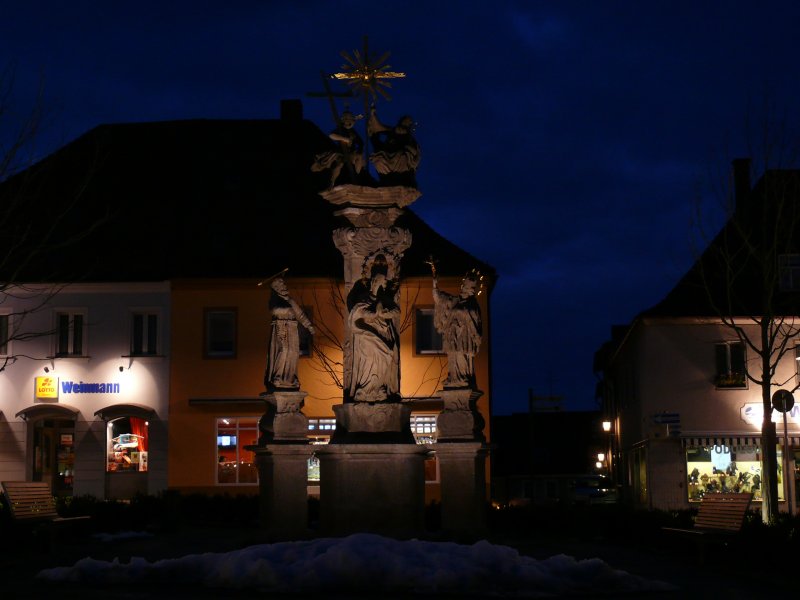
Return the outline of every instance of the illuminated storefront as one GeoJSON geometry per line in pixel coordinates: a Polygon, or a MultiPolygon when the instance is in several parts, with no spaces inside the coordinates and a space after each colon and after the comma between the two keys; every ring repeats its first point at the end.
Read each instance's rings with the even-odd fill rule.
{"type": "MultiPolygon", "coordinates": [[[[723,442],[706,445],[690,446],[686,448],[686,464],[688,500],[699,501],[707,494],[716,493],[753,493],[753,501],[760,501],[762,497],[762,454],[759,446],[754,441],[740,445],[729,445],[723,442]]],[[[783,452],[779,446],[778,451],[778,487],[779,501],[784,501],[783,452]]]]}
{"type": "MultiPolygon", "coordinates": [[[[167,452],[168,340],[165,336],[169,287],[163,283],[133,283],[125,284],[72,284],[49,297],[51,303],[27,315],[22,329],[1,348],[11,359],[0,377],[0,481],[47,481],[56,496],[91,496],[103,499],[130,498],[137,494],[154,494],[166,489],[167,452]],[[142,328],[135,325],[142,314],[148,314],[148,344],[140,344],[142,328]]],[[[49,292],[49,286],[32,284],[5,302],[21,313],[30,303],[40,303],[42,294],[49,292]]]]}

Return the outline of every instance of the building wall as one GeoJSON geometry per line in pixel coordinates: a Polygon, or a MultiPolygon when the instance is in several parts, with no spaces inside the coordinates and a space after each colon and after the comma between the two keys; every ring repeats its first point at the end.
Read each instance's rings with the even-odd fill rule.
{"type": "MultiPolygon", "coordinates": [[[[271,317],[268,307],[270,288],[251,280],[207,281],[173,281],[172,294],[172,371],[170,388],[169,487],[192,492],[257,493],[256,485],[217,485],[216,422],[221,417],[259,417],[264,411],[264,402],[256,400],[264,391],[264,381],[271,317]],[[205,308],[236,308],[237,314],[237,352],[235,359],[212,359],[203,357],[203,326],[205,308]]],[[[410,278],[404,282],[400,294],[402,319],[400,352],[401,394],[408,399],[429,399],[436,396],[447,373],[447,361],[445,355],[416,355],[414,351],[414,307],[433,307],[431,280],[410,278]]],[[[287,279],[290,294],[301,306],[310,307],[309,315],[317,331],[313,343],[334,363],[341,363],[341,351],[338,346],[344,332],[343,284],[324,279],[287,279]]],[[[334,418],[333,405],[342,403],[342,393],[319,357],[300,357],[297,368],[301,389],[307,393],[303,412],[310,418],[334,418]]],[[[487,294],[479,296],[484,322],[484,340],[476,360],[477,384],[484,392],[477,407],[486,422],[485,435],[489,436],[490,392],[489,369],[489,327],[487,294]]],[[[461,283],[460,278],[440,278],[442,290],[456,293],[461,283]]],[[[429,486],[428,499],[436,498],[439,490],[429,486]]]]}
{"type": "Polygon", "coordinates": [[[150,455],[146,492],[155,493],[166,488],[167,457],[165,452],[168,401],[169,351],[169,322],[168,285],[161,283],[145,284],[74,284],[54,289],[39,285],[26,287],[26,291],[10,292],[1,305],[16,314],[26,313],[18,331],[36,334],[26,340],[13,340],[9,348],[10,361],[0,375],[0,480],[30,480],[33,472],[33,422],[16,416],[22,410],[41,403],[34,398],[34,381],[37,376],[48,375],[58,379],[59,384],[66,382],[108,383],[119,384],[119,393],[65,393],[61,387],[56,404],[77,409],[74,431],[75,456],[73,494],[105,497],[106,465],[106,422],[94,415],[99,410],[122,403],[133,403],[151,408],[155,412],[150,428],[150,455]],[[84,357],[53,358],[55,349],[53,332],[56,312],[69,309],[85,311],[86,317],[84,357]],[[161,357],[129,358],[132,309],[151,309],[160,315],[161,357]]]}
{"type": "MultiPolygon", "coordinates": [[[[617,357],[612,370],[616,392],[614,397],[620,416],[622,455],[631,455],[636,444],[645,444],[648,507],[668,510],[688,507],[686,456],[684,445],[691,439],[705,437],[760,437],[762,409],[761,387],[750,382],[743,388],[721,389],[716,386],[715,346],[720,343],[737,341],[733,333],[727,326],[709,320],[679,319],[651,319],[637,324],[617,357]],[[665,424],[658,422],[661,413],[676,413],[679,417],[679,433],[665,424]],[[635,373],[634,393],[630,396],[624,391],[631,372],[635,373]]],[[[795,353],[790,349],[778,366],[773,381],[783,383],[783,387],[791,390],[797,383],[795,353]]],[[[750,350],[746,355],[748,367],[753,373],[760,373],[759,358],[750,350]]],[[[799,417],[791,415],[788,435],[796,437],[800,431],[799,417]]],[[[781,415],[775,411],[772,418],[778,423],[779,444],[783,428],[781,415]]],[[[637,487],[630,469],[620,475],[627,477],[626,485],[637,487]]],[[[758,336],[755,326],[742,323],[749,335],[758,336]]],[[[791,473],[784,485],[792,484],[791,473]]]]}

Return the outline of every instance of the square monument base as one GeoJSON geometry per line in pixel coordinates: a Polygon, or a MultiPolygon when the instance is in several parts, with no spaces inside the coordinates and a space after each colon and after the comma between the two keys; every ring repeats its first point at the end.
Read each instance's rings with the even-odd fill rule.
{"type": "Polygon", "coordinates": [[[320,463],[320,531],[325,535],[346,535],[358,532],[368,532],[400,537],[417,535],[424,531],[425,492],[424,463],[429,451],[426,447],[414,444],[330,444],[315,450],[320,463]]]}
{"type": "Polygon", "coordinates": [[[308,473],[308,463],[313,447],[307,444],[270,444],[260,447],[249,447],[255,453],[259,476],[259,490],[260,494],[259,513],[261,527],[271,538],[284,540],[301,539],[309,536],[307,485],[308,473]]]}

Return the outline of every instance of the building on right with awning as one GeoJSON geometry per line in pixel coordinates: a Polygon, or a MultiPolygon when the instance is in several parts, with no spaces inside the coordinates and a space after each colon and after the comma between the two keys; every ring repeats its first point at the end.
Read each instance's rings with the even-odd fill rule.
{"type": "Polygon", "coordinates": [[[764,432],[772,428],[777,466],[775,477],[779,511],[797,511],[797,466],[800,462],[800,410],[796,405],[784,414],[769,406],[771,397],[780,390],[797,393],[800,375],[800,170],[766,170],[751,189],[749,159],[736,159],[733,170],[735,205],[727,221],[689,270],[661,302],[639,314],[630,324],[612,327],[611,339],[596,351],[595,364],[607,438],[609,468],[623,500],[636,507],[668,510],[689,508],[708,494],[723,492],[752,493],[755,506],[765,498],[765,456],[771,445],[764,432]],[[769,408],[772,425],[763,423],[765,409],[769,408]]]}

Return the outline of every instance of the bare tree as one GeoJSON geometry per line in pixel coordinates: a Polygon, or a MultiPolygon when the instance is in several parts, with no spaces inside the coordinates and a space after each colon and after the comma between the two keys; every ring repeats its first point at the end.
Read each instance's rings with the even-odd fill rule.
{"type": "Polygon", "coordinates": [[[736,336],[752,358],[745,363],[745,378],[760,388],[763,407],[762,434],[762,518],[765,523],[774,523],[778,513],[778,473],[776,428],[772,418],[772,393],[792,380],[776,381],[777,368],[800,335],[799,302],[800,294],[800,172],[788,168],[796,165],[797,147],[784,118],[765,118],[756,129],[759,135],[757,144],[750,144],[750,154],[758,160],[757,165],[749,159],[734,160],[733,185],[722,185],[723,197],[727,199],[727,222],[698,261],[698,270],[711,309],[736,336]],[[754,189],[749,189],[753,172],[763,173],[754,189]],[[796,281],[791,280],[794,268],[796,281]]]}
{"type": "MultiPolygon", "coordinates": [[[[46,308],[54,297],[65,286],[64,282],[32,285],[24,280],[29,267],[46,257],[78,242],[107,219],[107,215],[89,221],[82,230],[65,235],[57,233],[66,216],[73,212],[83,195],[95,165],[88,165],[82,181],[78,188],[65,193],[56,207],[49,206],[47,211],[40,211],[35,200],[47,177],[47,168],[39,159],[37,143],[46,121],[44,106],[44,86],[40,82],[33,104],[25,111],[19,111],[14,100],[15,72],[13,65],[7,65],[0,73],[0,305],[22,306],[3,316],[0,328],[0,344],[5,348],[13,341],[22,342],[54,333],[52,329],[30,329],[25,325],[28,318],[46,308]]],[[[0,361],[0,372],[22,357],[41,361],[47,358],[16,353],[4,354],[0,361]]]]}
{"type": "MultiPolygon", "coordinates": [[[[333,386],[339,390],[343,390],[343,361],[344,347],[340,328],[336,325],[342,325],[347,317],[346,308],[346,301],[341,283],[332,279],[325,293],[313,293],[312,298],[314,315],[332,315],[332,320],[318,319],[314,324],[316,333],[312,351],[316,360],[312,364],[312,369],[317,372],[325,383],[333,386]]],[[[397,330],[401,335],[413,325],[413,308],[416,304],[421,290],[421,286],[402,285],[400,291],[401,297],[399,305],[403,308],[397,330]]],[[[417,395],[424,386],[430,385],[437,389],[446,376],[447,363],[440,356],[432,355],[418,382],[412,397],[417,395]]]]}

